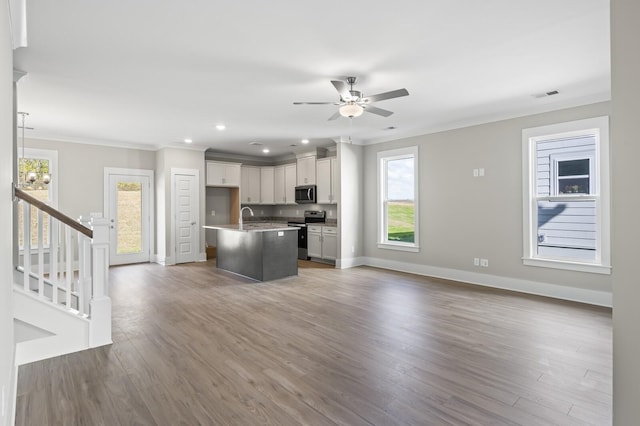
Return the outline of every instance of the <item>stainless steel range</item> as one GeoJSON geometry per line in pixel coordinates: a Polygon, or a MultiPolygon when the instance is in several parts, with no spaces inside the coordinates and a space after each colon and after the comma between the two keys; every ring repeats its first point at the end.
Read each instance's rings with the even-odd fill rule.
{"type": "Polygon", "coordinates": [[[288,222],[288,226],[293,226],[298,227],[298,259],[308,260],[307,229],[307,224],[312,223],[325,223],[326,213],[325,211],[308,210],[304,212],[304,217],[299,220],[293,220],[288,222]]]}

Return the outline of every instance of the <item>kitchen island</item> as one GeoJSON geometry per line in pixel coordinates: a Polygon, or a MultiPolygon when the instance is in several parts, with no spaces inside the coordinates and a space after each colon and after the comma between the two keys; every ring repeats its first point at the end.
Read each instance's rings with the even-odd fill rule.
{"type": "Polygon", "coordinates": [[[282,278],[298,274],[297,257],[298,252],[297,243],[297,228],[275,223],[253,223],[249,222],[242,225],[218,225],[204,226],[204,228],[217,230],[217,268],[225,270],[260,281],[268,281],[282,278]]]}

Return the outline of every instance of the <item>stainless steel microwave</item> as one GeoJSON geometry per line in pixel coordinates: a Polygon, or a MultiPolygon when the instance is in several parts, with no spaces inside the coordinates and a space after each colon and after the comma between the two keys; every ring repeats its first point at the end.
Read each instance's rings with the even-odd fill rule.
{"type": "Polygon", "coordinates": [[[316,185],[306,185],[302,186],[295,186],[295,202],[298,204],[315,204],[317,201],[317,190],[316,185]]]}

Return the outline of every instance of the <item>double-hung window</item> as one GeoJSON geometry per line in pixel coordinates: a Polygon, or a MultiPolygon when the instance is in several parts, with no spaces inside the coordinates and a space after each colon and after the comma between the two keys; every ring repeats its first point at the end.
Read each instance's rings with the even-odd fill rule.
{"type": "Polygon", "coordinates": [[[419,248],[419,219],[418,202],[418,147],[411,147],[378,152],[378,247],[382,248],[417,252],[419,248]]]}
{"type": "Polygon", "coordinates": [[[523,130],[523,160],[524,264],[599,273],[610,274],[609,175],[608,116],[523,130]]]}

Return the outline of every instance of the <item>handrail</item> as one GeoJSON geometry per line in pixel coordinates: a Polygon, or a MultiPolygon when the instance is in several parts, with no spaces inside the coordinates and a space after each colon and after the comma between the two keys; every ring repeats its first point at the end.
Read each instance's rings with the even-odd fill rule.
{"type": "Polygon", "coordinates": [[[79,222],[75,220],[56,209],[37,199],[21,189],[14,186],[14,191],[15,197],[23,200],[34,206],[72,228],[88,237],[88,238],[93,239],[93,230],[84,226],[79,222]]]}

